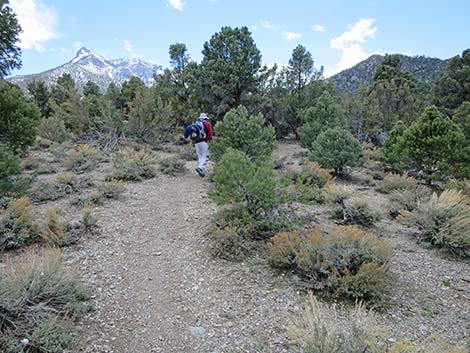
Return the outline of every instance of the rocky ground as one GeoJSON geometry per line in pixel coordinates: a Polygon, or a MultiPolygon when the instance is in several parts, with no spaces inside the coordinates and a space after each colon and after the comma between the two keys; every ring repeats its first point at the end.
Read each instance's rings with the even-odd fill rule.
{"type": "MultiPolygon", "coordinates": [[[[295,277],[271,270],[262,257],[250,259],[243,262],[229,262],[211,256],[208,225],[217,208],[206,196],[210,185],[208,178],[200,179],[194,171],[195,162],[187,162],[188,171],[174,177],[161,175],[143,182],[126,184],[126,191],[120,200],[107,202],[96,210],[99,216],[99,231],[82,239],[76,244],[64,250],[66,262],[77,267],[85,283],[91,287],[96,308],[77,328],[77,335],[81,338],[79,352],[143,353],[148,352],[218,352],[296,352],[290,344],[287,329],[300,314],[306,295],[295,283],[295,277]]],[[[470,338],[470,263],[449,257],[439,251],[421,248],[416,242],[413,229],[406,228],[386,216],[387,196],[375,191],[373,185],[363,185],[359,178],[350,184],[383,211],[384,219],[372,230],[383,236],[391,239],[394,249],[392,268],[395,278],[392,296],[384,309],[377,314],[378,324],[390,331],[390,342],[405,339],[422,339],[436,333],[454,343],[466,343],[470,338]]],[[[301,155],[297,144],[281,144],[276,153],[279,158],[283,158],[287,168],[297,168],[301,155]]],[[[317,222],[331,222],[323,205],[311,208],[317,215],[317,222]]],[[[53,204],[64,208],[70,214],[77,211],[69,206],[69,200],[62,200],[53,204]]],[[[344,310],[350,310],[354,306],[347,302],[344,310]]]]}

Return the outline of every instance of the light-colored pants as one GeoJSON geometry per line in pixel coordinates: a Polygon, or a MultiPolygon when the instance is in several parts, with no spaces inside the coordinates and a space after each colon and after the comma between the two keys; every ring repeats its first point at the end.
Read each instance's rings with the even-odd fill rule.
{"type": "Polygon", "coordinates": [[[195,144],[196,151],[198,156],[199,165],[197,166],[204,172],[207,164],[209,152],[208,143],[203,141],[195,144]]]}

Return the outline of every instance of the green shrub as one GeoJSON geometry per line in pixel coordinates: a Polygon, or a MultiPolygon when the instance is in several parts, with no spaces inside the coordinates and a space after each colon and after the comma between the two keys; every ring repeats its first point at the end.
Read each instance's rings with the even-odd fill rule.
{"type": "Polygon", "coordinates": [[[65,142],[61,143],[53,143],[51,147],[50,151],[53,157],[53,162],[63,162],[68,156],[68,151],[71,147],[71,143],[69,142],[65,142]]]}
{"type": "Polygon", "coordinates": [[[465,136],[460,126],[442,114],[436,106],[430,106],[424,110],[420,117],[404,132],[402,142],[410,159],[411,166],[422,172],[422,176],[429,181],[446,179],[453,174],[459,174],[459,168],[466,169],[462,168],[467,162],[468,156],[461,153],[465,146],[465,136]]]}
{"type": "Polygon", "coordinates": [[[445,190],[441,195],[433,194],[428,202],[421,203],[411,212],[402,210],[397,218],[401,222],[418,228],[420,232],[419,237],[419,242],[426,242],[438,247],[442,247],[451,253],[459,256],[470,257],[470,199],[459,191],[453,190],[445,190]]]}
{"type": "Polygon", "coordinates": [[[63,269],[59,250],[45,249],[38,254],[32,252],[25,254],[23,258],[15,263],[8,262],[6,266],[0,269],[0,351],[7,351],[8,345],[12,346],[21,339],[28,338],[31,344],[25,348],[29,351],[36,348],[43,352],[62,352],[71,342],[70,337],[65,330],[68,325],[61,325],[60,321],[72,317],[76,317],[74,310],[79,308],[82,313],[92,308],[88,303],[89,293],[80,283],[78,279],[63,269]]]}
{"type": "Polygon", "coordinates": [[[73,337],[70,331],[64,327],[62,323],[55,319],[51,319],[38,325],[32,333],[30,337],[30,345],[31,345],[41,352],[54,353],[61,353],[73,343],[73,337]]]}
{"type": "Polygon", "coordinates": [[[32,180],[26,178],[22,178],[17,175],[22,171],[20,158],[16,155],[4,144],[0,142],[0,204],[3,199],[9,197],[20,196],[24,193],[32,180]]]}
{"type": "Polygon", "coordinates": [[[64,161],[64,165],[67,170],[72,171],[76,173],[81,173],[95,169],[101,158],[101,153],[95,148],[86,144],[82,144],[68,151],[67,157],[64,161]]]}
{"type": "Polygon", "coordinates": [[[174,176],[178,173],[181,173],[185,171],[186,167],[185,168],[185,163],[183,160],[175,158],[176,157],[169,157],[163,159],[159,161],[159,169],[162,173],[174,176]]]}
{"type": "Polygon", "coordinates": [[[312,284],[316,289],[324,288],[337,295],[343,295],[355,299],[365,300],[375,303],[380,303],[387,292],[390,279],[389,265],[391,256],[391,246],[389,241],[379,238],[374,234],[365,232],[354,226],[340,226],[328,231],[324,231],[319,228],[315,228],[305,235],[295,232],[277,235],[270,239],[268,246],[268,253],[271,265],[283,268],[289,267],[295,269],[300,275],[313,282],[312,284]]]}
{"type": "Polygon", "coordinates": [[[214,171],[214,186],[210,192],[209,195],[213,200],[222,205],[231,203],[244,204],[249,214],[256,218],[275,206],[281,201],[278,192],[273,169],[267,165],[257,165],[249,160],[246,154],[241,151],[229,148],[216,165],[214,171]]]}
{"type": "Polygon", "coordinates": [[[217,212],[211,223],[209,231],[212,242],[212,251],[213,255],[227,259],[233,260],[237,260],[252,253],[263,246],[259,240],[263,240],[268,238],[279,232],[292,229],[293,225],[303,221],[287,210],[273,210],[265,214],[265,217],[255,218],[251,215],[242,207],[234,207],[236,208],[224,209],[217,212]]]}
{"type": "Polygon", "coordinates": [[[366,227],[372,227],[375,223],[381,219],[381,213],[377,210],[371,206],[368,200],[364,198],[354,198],[354,199],[343,202],[342,205],[338,206],[333,209],[333,216],[344,224],[348,225],[353,224],[360,225],[366,227]]]}
{"type": "Polygon", "coordinates": [[[37,238],[39,231],[35,220],[34,207],[28,198],[24,197],[10,202],[5,212],[0,215],[0,251],[8,250],[14,248],[20,247],[25,244],[33,242],[37,238]]]}
{"type": "Polygon", "coordinates": [[[403,191],[408,190],[414,190],[417,186],[417,182],[414,178],[410,177],[405,174],[401,175],[391,173],[393,174],[388,174],[384,177],[377,190],[383,193],[390,193],[397,190],[403,191]]]}
{"type": "Polygon", "coordinates": [[[37,132],[37,127],[41,114],[39,110],[35,104],[27,102],[20,88],[17,86],[3,80],[0,83],[0,135],[5,143],[14,150],[25,150],[34,143],[37,132]]]}
{"type": "Polygon", "coordinates": [[[329,169],[333,169],[335,174],[341,176],[348,174],[346,167],[354,167],[359,165],[362,161],[362,150],[360,144],[349,131],[339,128],[334,128],[322,132],[310,147],[309,160],[316,161],[323,167],[329,169]]]}
{"type": "Polygon", "coordinates": [[[275,131],[273,127],[266,125],[266,121],[262,114],[249,116],[247,109],[243,106],[239,106],[238,108],[234,108],[227,113],[224,118],[215,125],[215,134],[217,137],[211,145],[211,155],[216,161],[220,160],[227,150],[231,148],[239,150],[245,153],[250,160],[257,162],[269,160],[274,149],[275,137],[275,131]]]}
{"type": "Polygon", "coordinates": [[[278,170],[283,168],[285,164],[285,160],[281,158],[273,158],[272,161],[272,165],[274,169],[278,170]]]}
{"type": "Polygon", "coordinates": [[[379,151],[379,160],[395,170],[400,172],[404,170],[409,166],[409,162],[403,142],[403,135],[406,129],[406,127],[403,121],[400,120],[396,122],[394,127],[390,132],[383,146],[379,151]]]}
{"type": "Polygon", "coordinates": [[[315,102],[315,104],[301,113],[301,116],[304,123],[298,130],[300,140],[303,146],[308,147],[317,139],[321,132],[331,128],[337,128],[346,129],[347,125],[343,110],[337,101],[337,98],[333,96],[326,90],[315,102]]]}
{"type": "Polygon", "coordinates": [[[36,173],[40,175],[43,174],[50,174],[57,173],[58,169],[57,167],[51,164],[45,163],[40,165],[39,164],[37,171],[36,169],[36,173]]]}
{"type": "Polygon", "coordinates": [[[130,149],[124,149],[114,153],[113,160],[113,170],[108,179],[135,181],[140,181],[144,179],[156,177],[156,157],[152,152],[144,150],[137,151],[130,149]]]}
{"type": "Polygon", "coordinates": [[[39,136],[40,136],[54,142],[61,143],[67,140],[70,136],[66,129],[64,121],[58,115],[54,115],[47,118],[43,118],[40,123],[38,129],[39,136]]]}

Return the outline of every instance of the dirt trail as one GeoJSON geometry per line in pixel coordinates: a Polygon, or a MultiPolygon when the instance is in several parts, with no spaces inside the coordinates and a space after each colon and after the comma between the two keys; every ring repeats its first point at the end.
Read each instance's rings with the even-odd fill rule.
{"type": "Polygon", "coordinates": [[[96,311],[82,328],[86,340],[80,344],[83,352],[166,352],[282,352],[285,332],[290,317],[300,309],[301,298],[287,281],[262,264],[227,262],[212,258],[208,251],[207,225],[216,208],[207,198],[208,181],[201,179],[192,172],[194,166],[190,163],[191,171],[175,178],[162,176],[141,183],[129,184],[123,201],[113,202],[100,210],[101,230],[100,234],[83,242],[79,247],[70,252],[70,261],[77,264],[96,294],[96,311]]]}

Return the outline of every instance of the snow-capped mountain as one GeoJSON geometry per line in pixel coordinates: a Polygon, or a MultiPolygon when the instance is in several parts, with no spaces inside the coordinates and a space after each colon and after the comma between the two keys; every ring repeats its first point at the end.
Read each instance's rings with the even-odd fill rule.
{"type": "Polygon", "coordinates": [[[120,85],[133,76],[139,77],[146,85],[150,85],[154,82],[153,75],[162,71],[162,67],[145,61],[139,58],[108,60],[102,56],[84,47],[79,49],[74,58],[67,63],[52,69],[37,74],[25,75],[20,75],[12,77],[7,80],[20,86],[26,92],[28,83],[34,80],[43,81],[49,86],[53,85],[62,74],[67,73],[71,75],[79,88],[83,87],[88,81],[93,81],[104,91],[111,82],[120,85]]]}

